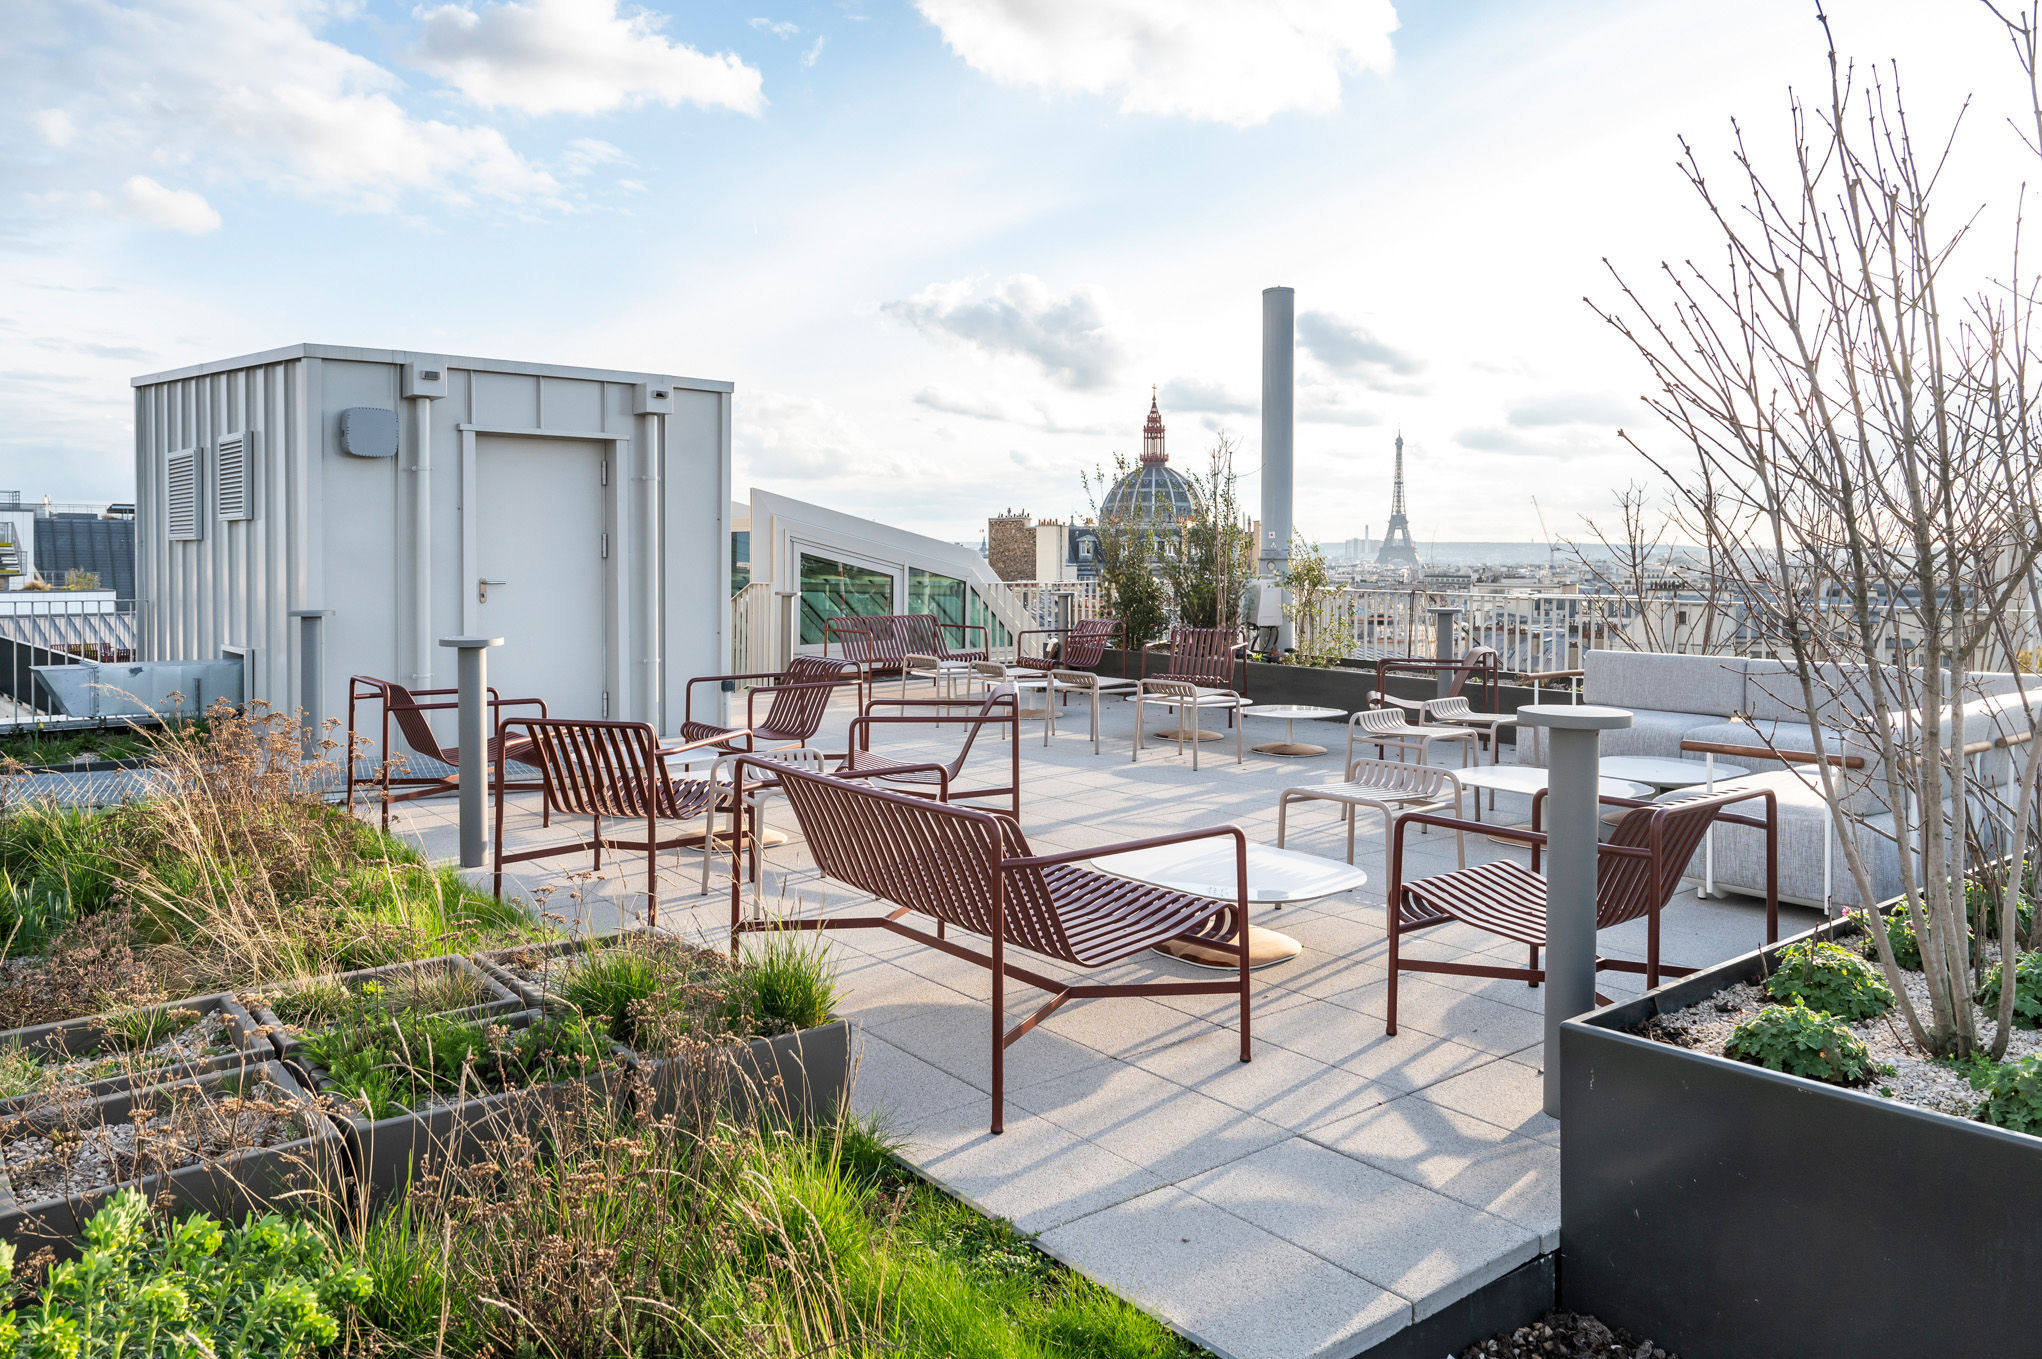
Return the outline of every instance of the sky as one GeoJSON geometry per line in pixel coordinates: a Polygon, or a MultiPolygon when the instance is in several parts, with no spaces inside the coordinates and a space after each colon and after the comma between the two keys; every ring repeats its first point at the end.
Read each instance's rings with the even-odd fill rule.
{"type": "MultiPolygon", "coordinates": [[[[1258,503],[1261,289],[1297,289],[1296,526],[1309,539],[1381,535],[1400,429],[1413,534],[1424,542],[1574,537],[1652,470],[1615,432],[1661,447],[1641,363],[1583,301],[1617,302],[1612,266],[1651,294],[1660,261],[1721,255],[1675,162],[1685,135],[1713,170],[1728,170],[1733,117],[1765,164],[1789,151],[1788,88],[1823,96],[1828,71],[1814,4],[1790,0],[761,0],[647,5],[595,0],[7,0],[0,30],[0,485],[63,500],[132,496],[131,375],[305,341],[623,368],[735,382],[734,481],[974,543],[991,513],[1087,514],[1083,474],[1137,452],[1153,385],[1176,466],[1192,471],[1221,432],[1235,439],[1246,503],[1258,503]]],[[[2033,165],[2004,123],[2021,91],[2004,39],[1979,0],[1826,0],[1843,52],[1861,62],[1898,59],[1916,126],[1941,134],[1970,95],[1950,201],[2004,214],[2033,165]]]]}

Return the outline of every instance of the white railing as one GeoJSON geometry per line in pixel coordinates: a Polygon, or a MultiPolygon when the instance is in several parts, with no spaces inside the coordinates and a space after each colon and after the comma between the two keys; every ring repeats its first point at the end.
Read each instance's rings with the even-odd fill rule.
{"type": "Polygon", "coordinates": [[[784,668],[787,659],[783,654],[783,629],[777,616],[782,607],[770,581],[749,583],[731,597],[731,649],[733,674],[777,672],[784,668]]]}

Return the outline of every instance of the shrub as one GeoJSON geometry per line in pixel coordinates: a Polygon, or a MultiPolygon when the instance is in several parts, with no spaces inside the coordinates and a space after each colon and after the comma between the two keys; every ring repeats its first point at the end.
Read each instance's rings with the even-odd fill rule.
{"type": "Polygon", "coordinates": [[[775,933],[739,971],[737,1001],[755,1033],[768,1035],[811,1028],[827,1023],[840,997],[834,970],[820,941],[805,943],[793,935],[775,933]]]}
{"type": "Polygon", "coordinates": [[[1896,999],[1876,966],[1846,948],[1832,943],[1812,940],[1782,953],[1777,970],[1766,979],[1766,992],[1778,1001],[1803,1004],[1853,1022],[1878,1016],[1892,1007],[1896,999]]]}
{"type": "Polygon", "coordinates": [[[2042,1056],[2029,1056],[2018,1061],[1999,1064],[1982,1064],[1970,1074],[1971,1084],[1988,1095],[1977,1116],[1981,1121],[2022,1133],[2042,1136],[2042,1056]]]}
{"type": "Polygon", "coordinates": [[[1874,1074],[1875,1066],[1863,1042],[1835,1015],[1813,1009],[1797,1000],[1791,1004],[1767,1007],[1751,1020],[1735,1028],[1724,1052],[1731,1058],[1770,1069],[1838,1085],[1861,1085],[1874,1074]]]}
{"type": "Polygon", "coordinates": [[[561,986],[561,997],[591,1022],[602,1025],[614,1040],[628,1044],[636,1041],[641,1024],[648,1018],[648,1007],[669,1004],[671,978],[649,949],[622,947],[591,954],[568,973],[561,986]]]}
{"type": "Polygon", "coordinates": [[[1905,970],[1922,971],[1923,963],[1919,940],[1904,910],[1888,913],[1886,924],[1889,943],[1897,964],[1905,970]]]}
{"type": "MultiPolygon", "coordinates": [[[[2042,1029],[2042,951],[2017,954],[2014,970],[2014,997],[2013,1020],[2016,1027],[2027,1029],[2042,1029]]],[[[1995,964],[1978,994],[1978,1003],[1989,1012],[1996,1013],[2002,999],[2001,989],[2003,966],[1995,964]]]]}
{"type": "MultiPolygon", "coordinates": [[[[312,1228],[267,1214],[230,1229],[201,1213],[158,1230],[144,1199],[131,1189],[113,1196],[85,1226],[82,1258],[52,1266],[34,1304],[8,1313],[0,1322],[0,1355],[45,1359],[115,1356],[214,1356],[218,1359],[294,1359],[338,1339],[336,1311],[368,1300],[370,1276],[359,1268],[335,1268],[312,1228]]],[[[14,1247],[0,1242],[0,1266],[9,1298],[14,1296],[14,1247]]]]}
{"type": "Polygon", "coordinates": [[[580,1016],[547,1016],[519,1029],[408,1011],[370,1018],[359,1014],[301,1041],[306,1054],[328,1072],[338,1094],[357,1102],[371,1121],[418,1108],[434,1096],[477,1096],[593,1074],[615,1057],[612,1047],[580,1016]]]}

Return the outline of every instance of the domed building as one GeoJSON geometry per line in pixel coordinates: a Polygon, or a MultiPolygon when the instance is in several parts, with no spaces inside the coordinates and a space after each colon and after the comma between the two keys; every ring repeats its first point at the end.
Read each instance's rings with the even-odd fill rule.
{"type": "Polygon", "coordinates": [[[1140,465],[1120,479],[1107,494],[1099,509],[1103,517],[1128,522],[1145,521],[1158,526],[1179,523],[1193,515],[1192,490],[1184,477],[1168,466],[1164,426],[1152,391],[1152,405],[1144,427],[1140,465]]]}

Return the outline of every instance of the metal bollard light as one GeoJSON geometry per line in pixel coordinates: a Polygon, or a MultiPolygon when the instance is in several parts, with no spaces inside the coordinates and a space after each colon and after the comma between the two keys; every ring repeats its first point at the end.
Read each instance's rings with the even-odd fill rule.
{"type": "Polygon", "coordinates": [[[440,645],[458,649],[458,719],[460,862],[465,869],[485,866],[489,836],[487,788],[487,704],[486,649],[504,644],[501,637],[456,637],[440,639],[440,645]]]}
{"type": "MultiPolygon", "coordinates": [[[[1464,610],[1457,606],[1432,606],[1427,610],[1433,615],[1435,640],[1435,658],[1441,662],[1455,659],[1455,620],[1464,610]]],[[[1449,671],[1440,668],[1436,673],[1436,697],[1446,697],[1453,682],[1449,671]]]]}
{"type": "Polygon", "coordinates": [[[1564,1021],[1595,1008],[1596,913],[1599,830],[1599,733],[1631,726],[1634,716],[1627,710],[1605,706],[1541,704],[1518,709],[1519,724],[1551,730],[1545,808],[1547,843],[1545,847],[1546,912],[1544,1042],[1544,1112],[1561,1119],[1560,1027],[1564,1021]]]}

